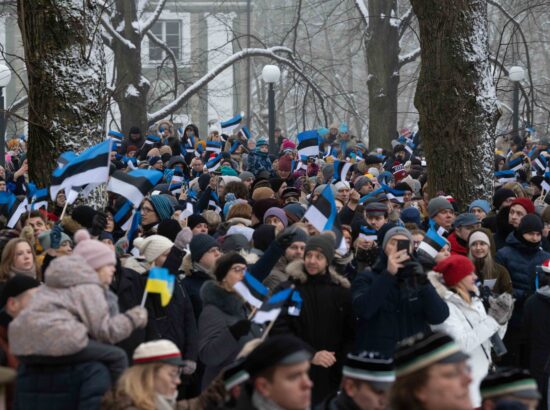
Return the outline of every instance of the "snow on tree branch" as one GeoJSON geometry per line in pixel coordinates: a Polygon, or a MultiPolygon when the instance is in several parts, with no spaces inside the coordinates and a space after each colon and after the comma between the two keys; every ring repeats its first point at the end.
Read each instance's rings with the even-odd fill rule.
{"type": "Polygon", "coordinates": [[[169,48],[167,44],[160,39],[153,33],[149,31],[146,33],[150,41],[152,41],[166,52],[172,62],[174,74],[174,96],[178,95],[177,94],[178,77],[177,64],[177,60],[173,50],[169,48]]]}
{"type": "Polygon", "coordinates": [[[215,67],[189,87],[173,101],[161,109],[148,115],[148,122],[152,124],[164,118],[173,113],[182,106],[203,87],[205,86],[218,75],[238,61],[248,57],[268,57],[286,65],[290,67],[308,83],[315,91],[322,103],[323,98],[323,94],[319,89],[303,72],[297,65],[290,60],[275,53],[283,53],[292,54],[292,50],[286,47],[277,46],[266,49],[256,48],[244,49],[234,54],[215,67]]]}
{"type": "Polygon", "coordinates": [[[28,101],[28,96],[23,96],[15,101],[8,107],[8,111],[16,111],[26,105],[28,101]]]}
{"type": "Polygon", "coordinates": [[[411,7],[401,16],[399,26],[399,32],[401,38],[408,27],[414,15],[414,13],[412,7],[411,7]]]}
{"type": "Polygon", "coordinates": [[[368,27],[369,23],[369,16],[367,4],[367,0],[355,0],[355,5],[364,21],[367,27],[368,27]]]}
{"type": "Polygon", "coordinates": [[[131,49],[135,49],[135,45],[127,39],[123,37],[120,33],[116,31],[110,22],[103,16],[101,18],[101,23],[102,25],[112,37],[114,39],[115,39],[120,42],[128,48],[131,49]]]}
{"type": "Polygon", "coordinates": [[[420,56],[421,52],[420,48],[417,48],[409,53],[402,55],[399,56],[399,61],[398,65],[400,69],[402,67],[405,65],[414,61],[420,56]]]}
{"type": "Polygon", "coordinates": [[[147,33],[158,19],[166,2],[166,0],[159,0],[159,1],[155,10],[150,17],[143,21],[140,20],[138,23],[139,25],[139,32],[142,36],[147,33]]]}

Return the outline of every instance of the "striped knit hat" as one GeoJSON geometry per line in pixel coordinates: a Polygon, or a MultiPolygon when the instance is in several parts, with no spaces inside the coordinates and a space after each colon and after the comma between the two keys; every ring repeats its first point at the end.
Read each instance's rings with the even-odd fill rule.
{"type": "Polygon", "coordinates": [[[353,379],[368,382],[375,390],[388,390],[395,380],[395,372],[393,358],[382,358],[378,352],[364,352],[358,355],[348,354],[343,367],[343,376],[353,379]]]}
{"type": "Polygon", "coordinates": [[[171,341],[162,339],[140,344],[133,353],[133,364],[143,364],[156,363],[160,362],[170,364],[177,366],[182,366],[185,364],[182,359],[181,353],[176,345],[171,341]]]}
{"type": "Polygon", "coordinates": [[[404,340],[399,345],[395,356],[396,376],[399,378],[415,372],[434,364],[445,364],[462,362],[470,357],[459,349],[460,348],[453,338],[446,334],[441,332],[434,333],[426,334],[420,333],[404,340]]]}
{"type": "Polygon", "coordinates": [[[512,396],[529,399],[540,399],[541,396],[537,388],[537,383],[527,370],[515,368],[502,368],[494,373],[490,374],[484,378],[480,386],[481,395],[483,400],[504,396],[512,396]]]}

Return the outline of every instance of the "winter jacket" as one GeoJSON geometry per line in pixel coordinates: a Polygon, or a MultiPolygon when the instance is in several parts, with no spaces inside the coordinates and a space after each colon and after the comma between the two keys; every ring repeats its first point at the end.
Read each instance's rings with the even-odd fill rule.
{"type": "Polygon", "coordinates": [[[263,284],[272,291],[278,287],[282,283],[287,281],[289,277],[285,270],[289,262],[285,256],[282,256],[275,265],[267,277],[263,280],[263,284]]]}
{"type": "Polygon", "coordinates": [[[267,153],[263,153],[257,150],[254,152],[250,152],[247,159],[247,170],[252,173],[257,177],[261,171],[268,171],[271,175],[272,169],[272,164],[267,153]]]}
{"type": "Polygon", "coordinates": [[[451,245],[451,254],[456,255],[468,256],[468,245],[465,241],[458,237],[455,231],[452,231],[447,238],[447,239],[451,245]]]}
{"type": "Polygon", "coordinates": [[[29,306],[18,315],[10,324],[8,332],[12,353],[18,356],[28,355],[61,356],[74,354],[86,347],[89,337],[104,343],[117,343],[128,337],[134,329],[146,325],[136,311],[131,310],[122,314],[110,316],[106,296],[106,290],[99,281],[98,275],[81,257],[75,255],[59,257],[51,262],[47,272],[45,286],[39,287],[29,306]]]}
{"type": "MultiPolygon", "coordinates": [[[[521,309],[523,304],[534,288],[531,278],[535,271],[537,265],[539,265],[545,260],[550,258],[550,253],[545,252],[539,247],[530,247],[526,245],[517,238],[514,232],[511,232],[506,239],[506,246],[497,251],[495,260],[506,268],[510,274],[513,286],[513,295],[516,299],[514,314],[518,320],[520,317],[521,309]]],[[[519,321],[516,322],[513,316],[512,323],[519,325],[519,321]]]]}
{"type": "Polygon", "coordinates": [[[183,259],[182,268],[184,275],[182,282],[190,298],[190,299],[197,324],[203,307],[203,303],[200,295],[200,291],[205,282],[216,279],[211,272],[208,272],[198,264],[191,261],[191,254],[186,254],[183,259]]]}
{"type": "MultiPolygon", "coordinates": [[[[527,341],[528,350],[529,370],[531,374],[537,381],[539,387],[539,391],[546,397],[548,385],[548,373],[545,372],[545,366],[550,356],[550,286],[545,286],[538,289],[536,293],[528,298],[524,306],[522,328],[522,333],[527,341]]],[[[547,401],[541,401],[543,404],[547,401]]]]}
{"type": "Polygon", "coordinates": [[[16,390],[14,410],[99,410],[102,397],[110,387],[110,376],[107,368],[99,362],[86,362],[69,366],[32,366],[21,365],[16,381],[16,390]]]}
{"type": "Polygon", "coordinates": [[[449,315],[449,309],[447,305],[438,294],[431,283],[426,279],[417,283],[409,283],[400,277],[400,272],[396,275],[391,274],[386,270],[387,260],[384,254],[379,259],[372,270],[359,273],[352,284],[353,308],[355,313],[358,317],[358,332],[356,342],[356,351],[376,351],[389,356],[393,355],[397,343],[402,340],[419,332],[426,332],[430,330],[429,325],[436,325],[442,323],[449,315]]]}
{"type": "Polygon", "coordinates": [[[469,386],[471,399],[474,407],[481,407],[481,399],[479,388],[482,379],[487,375],[491,362],[491,346],[490,337],[497,332],[502,339],[506,330],[506,326],[501,326],[490,316],[486,312],[482,302],[479,298],[473,296],[472,301],[469,305],[460,295],[448,289],[441,283],[440,275],[435,272],[430,272],[428,277],[442,299],[444,299],[449,309],[449,316],[444,322],[438,325],[431,325],[432,329],[442,331],[452,336],[457,342],[462,350],[470,356],[468,363],[471,367],[471,373],[472,381],[469,386]]]}
{"type": "Polygon", "coordinates": [[[245,343],[261,335],[260,329],[256,324],[252,324],[249,333],[236,340],[228,328],[241,320],[249,318],[250,310],[241,297],[236,292],[229,292],[222,288],[214,281],[207,281],[202,287],[200,292],[203,303],[203,309],[199,318],[199,358],[205,366],[205,371],[202,383],[203,388],[209,385],[222,369],[233,361],[243,347],[245,343]]]}
{"type": "Polygon", "coordinates": [[[361,410],[361,408],[355,403],[353,399],[348,396],[344,391],[341,391],[336,394],[334,394],[328,397],[321,403],[315,407],[315,410],[361,410]]]}
{"type": "Polygon", "coordinates": [[[313,403],[320,403],[328,394],[337,391],[341,377],[342,364],[347,354],[353,348],[355,324],[352,311],[350,287],[349,281],[330,268],[327,274],[311,275],[306,274],[303,260],[295,260],[288,265],[286,271],[290,278],[289,282],[282,284],[281,288],[285,288],[292,284],[299,293],[303,301],[302,307],[298,315],[281,314],[275,324],[271,334],[283,334],[290,333],[300,338],[312,347],[315,352],[323,350],[335,352],[337,363],[329,368],[313,365],[310,371],[310,376],[314,384],[312,396],[313,403]]]}

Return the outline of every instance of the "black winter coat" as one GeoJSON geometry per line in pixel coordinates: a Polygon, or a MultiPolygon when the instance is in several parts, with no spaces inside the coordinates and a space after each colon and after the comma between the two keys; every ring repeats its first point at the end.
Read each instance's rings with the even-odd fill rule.
{"type": "Polygon", "coordinates": [[[441,298],[428,280],[416,283],[408,283],[400,279],[399,275],[392,275],[386,270],[387,260],[384,254],[377,262],[371,271],[366,271],[357,275],[352,285],[353,305],[354,312],[358,317],[358,329],[355,350],[359,352],[366,350],[379,352],[389,357],[393,355],[396,344],[400,341],[417,333],[430,331],[430,325],[436,325],[444,322],[449,315],[448,305],[441,298]]]}
{"type": "Polygon", "coordinates": [[[100,408],[102,398],[110,387],[110,376],[106,367],[98,362],[88,362],[69,366],[30,366],[20,365],[16,382],[16,390],[14,406],[14,410],[96,410],[100,408]]]}
{"type": "Polygon", "coordinates": [[[282,284],[280,288],[286,288],[292,283],[300,293],[303,303],[299,316],[292,316],[288,314],[282,314],[276,322],[271,334],[280,334],[291,333],[303,340],[312,347],[315,352],[323,350],[335,352],[337,363],[329,368],[312,365],[310,375],[314,384],[312,398],[314,404],[321,402],[325,397],[338,389],[341,378],[342,364],[347,354],[352,348],[354,341],[354,320],[352,312],[350,286],[349,281],[331,269],[328,274],[311,276],[305,272],[304,263],[301,259],[288,264],[286,271],[289,275],[290,281],[282,284]]]}

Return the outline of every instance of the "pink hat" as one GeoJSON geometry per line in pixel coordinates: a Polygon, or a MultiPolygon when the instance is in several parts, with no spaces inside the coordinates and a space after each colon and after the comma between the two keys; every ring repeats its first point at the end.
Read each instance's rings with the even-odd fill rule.
{"type": "MultiPolygon", "coordinates": [[[[116,258],[114,250],[113,250],[105,244],[97,240],[87,238],[80,240],[74,249],[73,254],[80,256],[87,262],[87,264],[95,270],[97,270],[106,265],[116,265],[116,258]]],[[[79,236],[83,236],[81,233],[79,236]]]]}
{"type": "Polygon", "coordinates": [[[289,139],[285,139],[282,144],[282,150],[294,150],[296,149],[296,145],[290,140],[289,139]]]}

